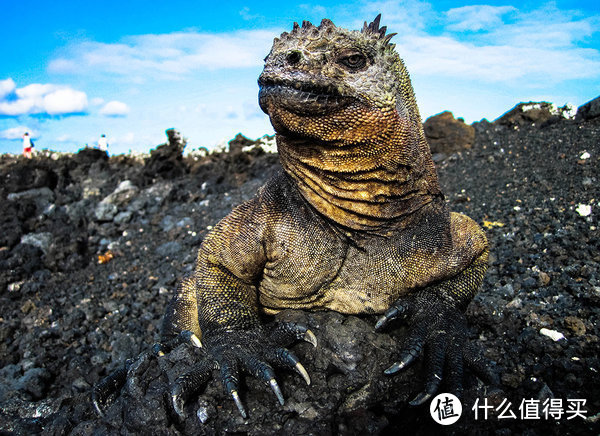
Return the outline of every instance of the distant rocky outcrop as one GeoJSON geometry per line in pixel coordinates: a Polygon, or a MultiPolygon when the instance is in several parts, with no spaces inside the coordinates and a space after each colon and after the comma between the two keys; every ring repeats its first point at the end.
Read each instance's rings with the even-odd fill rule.
{"type": "Polygon", "coordinates": [[[450,154],[462,150],[471,148],[475,138],[475,129],[471,126],[465,123],[462,118],[455,119],[452,112],[446,111],[428,118],[425,122],[424,127],[425,134],[430,146],[432,154],[450,154]]]}
{"type": "Polygon", "coordinates": [[[594,118],[600,117],[600,96],[589,101],[581,106],[577,109],[577,113],[575,117],[575,121],[581,122],[582,121],[590,120],[594,118]]]}
{"type": "Polygon", "coordinates": [[[564,119],[572,119],[575,115],[575,110],[574,106],[567,104],[562,107],[558,107],[552,103],[546,102],[530,102],[526,103],[520,103],[497,119],[493,123],[508,126],[521,126],[534,124],[541,127],[541,126],[554,123],[564,119]]]}
{"type": "Polygon", "coordinates": [[[185,138],[176,129],[169,129],[165,132],[168,138],[167,143],[158,146],[156,149],[151,151],[150,158],[147,160],[144,171],[144,175],[152,178],[159,177],[165,179],[171,179],[182,176],[189,171],[183,159],[183,151],[187,142],[185,138]]]}

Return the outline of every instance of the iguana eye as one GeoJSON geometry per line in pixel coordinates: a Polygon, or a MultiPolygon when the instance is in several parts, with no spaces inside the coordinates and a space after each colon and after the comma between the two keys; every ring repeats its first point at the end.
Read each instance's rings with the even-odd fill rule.
{"type": "Polygon", "coordinates": [[[366,65],[367,61],[365,56],[359,53],[354,53],[349,55],[341,57],[338,61],[341,64],[351,69],[355,70],[362,69],[366,65]]]}
{"type": "Polygon", "coordinates": [[[302,57],[301,53],[298,51],[291,51],[286,55],[286,59],[289,64],[292,65],[299,63],[302,57]]]}

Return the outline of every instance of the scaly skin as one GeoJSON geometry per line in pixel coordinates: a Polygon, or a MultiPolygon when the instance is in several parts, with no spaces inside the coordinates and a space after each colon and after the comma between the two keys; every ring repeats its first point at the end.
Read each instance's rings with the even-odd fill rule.
{"type": "MultiPolygon", "coordinates": [[[[199,250],[195,272],[181,283],[166,311],[159,354],[180,341],[202,338],[205,356],[194,370],[178,379],[171,389],[174,410],[182,415],[182,402],[204,383],[213,367],[220,369],[225,389],[230,392],[244,417],[246,413],[237,394],[240,370],[264,379],[282,402],[272,365],[294,368],[309,382],[308,376],[296,357],[283,347],[300,338],[317,344],[311,332],[299,325],[283,325],[270,329],[262,325],[260,314],[272,314],[284,309],[333,310],[348,314],[383,314],[375,328],[381,328],[397,317],[412,325],[399,359],[386,372],[393,373],[407,366],[427,348],[427,376],[424,390],[412,403],[421,404],[437,391],[446,365],[449,388],[460,394],[463,362],[480,364],[466,346],[464,309],[481,284],[487,267],[488,248],[484,233],[471,218],[448,211],[441,192],[407,71],[377,19],[361,31],[347,31],[324,19],[319,27],[306,22],[275,39],[259,81],[259,103],[276,130],[278,150],[284,170],[262,187],[256,197],[232,210],[207,236],[199,250]]],[[[95,394],[99,409],[107,395],[102,389],[95,394]]]]}

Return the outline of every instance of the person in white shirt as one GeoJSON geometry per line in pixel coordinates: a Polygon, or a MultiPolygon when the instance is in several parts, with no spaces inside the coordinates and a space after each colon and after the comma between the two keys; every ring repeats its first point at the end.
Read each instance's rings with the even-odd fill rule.
{"type": "Polygon", "coordinates": [[[33,149],[34,145],[28,132],[23,133],[23,155],[27,158],[31,159],[32,157],[33,149]]]}
{"type": "Polygon", "coordinates": [[[108,145],[109,145],[105,134],[102,134],[99,140],[98,141],[98,148],[103,151],[108,152],[108,145]]]}

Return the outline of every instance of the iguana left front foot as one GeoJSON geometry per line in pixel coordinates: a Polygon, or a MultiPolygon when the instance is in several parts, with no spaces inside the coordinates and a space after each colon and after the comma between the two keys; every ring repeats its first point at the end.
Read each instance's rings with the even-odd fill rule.
{"type": "Polygon", "coordinates": [[[381,316],[374,327],[379,331],[393,321],[405,321],[411,326],[398,360],[385,370],[385,374],[393,374],[412,365],[421,355],[425,354],[425,383],[424,390],[408,403],[413,406],[421,405],[434,396],[444,380],[449,392],[460,398],[462,393],[463,364],[467,364],[479,377],[487,381],[496,382],[496,376],[490,369],[490,364],[476,352],[474,347],[467,343],[467,324],[465,316],[456,301],[450,296],[441,294],[434,289],[421,291],[399,299],[381,316]]]}

